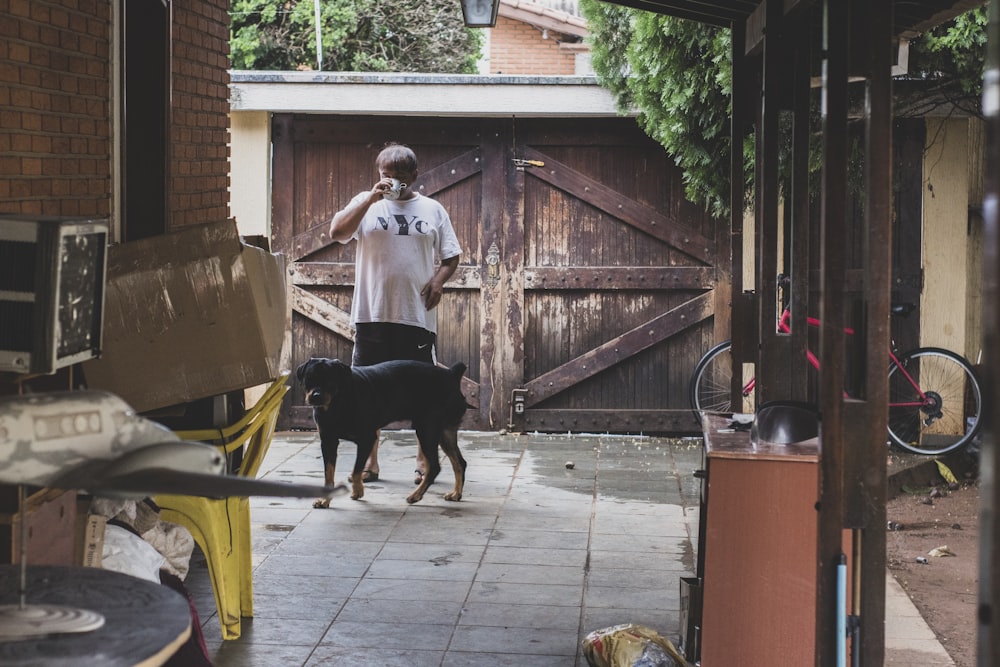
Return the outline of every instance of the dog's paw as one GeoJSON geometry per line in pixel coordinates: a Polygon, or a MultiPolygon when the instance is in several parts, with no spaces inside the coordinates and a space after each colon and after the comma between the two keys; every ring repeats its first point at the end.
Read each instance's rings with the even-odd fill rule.
{"type": "Polygon", "coordinates": [[[314,508],[323,509],[329,508],[330,502],[330,498],[322,498],[314,501],[313,506],[314,508]]]}
{"type": "Polygon", "coordinates": [[[445,501],[460,501],[462,497],[462,493],[457,491],[453,491],[443,496],[445,501]]]}
{"type": "Polygon", "coordinates": [[[364,487],[363,482],[360,475],[356,475],[352,481],[352,487],[351,500],[357,500],[361,499],[364,495],[364,487]]]}
{"type": "Polygon", "coordinates": [[[410,494],[406,499],[407,503],[414,504],[423,499],[424,493],[422,490],[417,490],[410,494]]]}

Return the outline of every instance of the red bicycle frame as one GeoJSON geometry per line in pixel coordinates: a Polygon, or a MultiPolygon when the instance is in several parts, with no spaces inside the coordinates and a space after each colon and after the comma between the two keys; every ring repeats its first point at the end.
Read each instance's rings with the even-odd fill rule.
{"type": "MultiPolygon", "coordinates": [[[[889,403],[890,407],[920,407],[928,404],[928,399],[918,384],[900,363],[891,348],[888,353],[892,361],[919,395],[920,400],[901,403],[889,403]]],[[[777,332],[791,334],[790,317],[790,309],[786,307],[783,311],[777,323],[777,332]]],[[[820,366],[819,359],[807,348],[806,352],[809,363],[819,372],[820,366]]],[[[744,396],[748,396],[755,388],[755,377],[749,380],[742,390],[744,396]]],[[[807,325],[818,328],[821,323],[819,319],[811,316],[807,318],[807,325]]],[[[853,328],[844,327],[845,334],[851,335],[855,333],[853,328]]]]}

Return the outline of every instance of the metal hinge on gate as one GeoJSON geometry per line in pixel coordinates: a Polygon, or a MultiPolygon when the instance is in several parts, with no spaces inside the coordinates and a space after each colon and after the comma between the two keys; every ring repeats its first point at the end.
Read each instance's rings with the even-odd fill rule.
{"type": "Polygon", "coordinates": [[[525,413],[526,408],[527,390],[522,388],[512,389],[508,429],[512,432],[524,432],[526,416],[525,413]]]}
{"type": "Polygon", "coordinates": [[[525,159],[513,158],[513,162],[518,170],[522,170],[523,171],[525,167],[544,167],[545,163],[542,161],[525,159]]]}

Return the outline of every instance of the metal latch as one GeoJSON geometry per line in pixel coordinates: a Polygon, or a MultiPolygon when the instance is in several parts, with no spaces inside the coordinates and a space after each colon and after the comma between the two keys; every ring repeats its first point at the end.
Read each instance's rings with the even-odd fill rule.
{"type": "Polygon", "coordinates": [[[545,163],[543,161],[535,160],[514,158],[513,161],[518,170],[522,170],[526,167],[544,167],[545,163]]]}

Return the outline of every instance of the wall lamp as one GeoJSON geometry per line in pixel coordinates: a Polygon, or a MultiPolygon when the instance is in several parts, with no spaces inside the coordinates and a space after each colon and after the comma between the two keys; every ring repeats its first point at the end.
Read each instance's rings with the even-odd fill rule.
{"type": "Polygon", "coordinates": [[[493,27],[496,23],[500,0],[461,0],[462,11],[464,18],[464,22],[467,27],[478,28],[493,27]]]}

